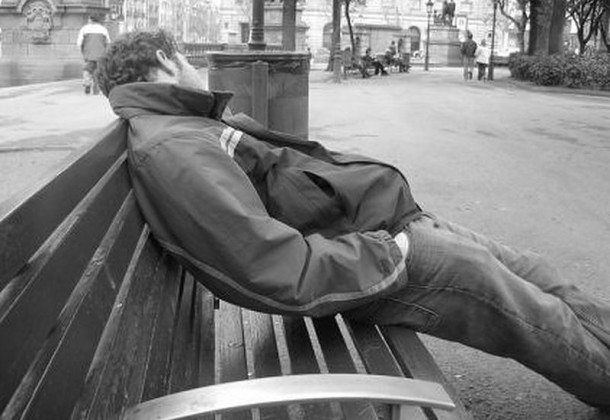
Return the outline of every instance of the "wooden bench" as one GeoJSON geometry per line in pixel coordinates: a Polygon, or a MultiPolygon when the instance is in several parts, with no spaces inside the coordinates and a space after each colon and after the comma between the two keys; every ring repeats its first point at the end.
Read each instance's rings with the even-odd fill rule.
{"type": "Polygon", "coordinates": [[[340,317],[311,319],[260,314],[219,301],[157,245],[139,211],[130,183],[126,160],[126,123],[119,120],[103,131],[99,138],[60,165],[30,189],[0,204],[0,419],[105,419],[200,418],[201,413],[222,412],[222,419],[372,419],[407,418],[461,419],[470,417],[414,332],[404,329],[345,323],[340,317]]]}

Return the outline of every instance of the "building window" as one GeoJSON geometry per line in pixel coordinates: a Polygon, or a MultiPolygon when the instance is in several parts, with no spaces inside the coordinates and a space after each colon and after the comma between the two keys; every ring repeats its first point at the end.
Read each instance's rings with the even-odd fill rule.
{"type": "Polygon", "coordinates": [[[247,43],[249,42],[250,28],[249,22],[241,22],[240,25],[241,39],[241,43],[247,43]]]}

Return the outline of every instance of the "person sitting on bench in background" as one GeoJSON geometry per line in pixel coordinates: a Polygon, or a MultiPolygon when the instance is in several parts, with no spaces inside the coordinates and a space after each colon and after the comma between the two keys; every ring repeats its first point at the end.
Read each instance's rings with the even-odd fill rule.
{"type": "Polygon", "coordinates": [[[124,33],[109,47],[99,63],[98,81],[115,112],[129,121],[128,157],[135,196],[154,236],[163,247],[183,263],[196,278],[221,299],[256,311],[318,317],[341,313],[349,319],[381,325],[401,326],[473,347],[492,354],[515,359],[591,405],[610,409],[610,304],[585,293],[534,252],[517,250],[426,211],[415,201],[406,177],[392,165],[362,156],[327,151],[320,143],[266,129],[243,114],[231,116],[224,113],[231,94],[206,91],[197,71],[177,49],[176,41],[168,32],[158,31],[124,33]]]}
{"type": "Polygon", "coordinates": [[[376,75],[380,74],[383,76],[387,76],[388,74],[384,67],[383,63],[380,62],[377,58],[372,55],[371,49],[370,47],[365,50],[365,53],[362,58],[363,67],[367,68],[372,66],[374,69],[374,74],[376,75]]]}

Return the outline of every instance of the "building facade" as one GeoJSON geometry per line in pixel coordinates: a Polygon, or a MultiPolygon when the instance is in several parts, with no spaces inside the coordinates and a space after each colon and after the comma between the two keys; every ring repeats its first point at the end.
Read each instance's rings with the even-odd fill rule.
{"type": "MultiPolygon", "coordinates": [[[[350,12],[354,35],[358,37],[362,48],[371,47],[374,52],[383,52],[392,40],[404,39],[407,50],[413,52],[423,50],[424,46],[428,19],[426,8],[426,0],[367,0],[358,2],[353,0],[350,12]]],[[[314,56],[328,56],[332,29],[332,0],[299,0],[297,4],[297,23],[307,28],[302,38],[302,42],[297,42],[297,50],[310,50],[314,56]]],[[[489,45],[491,34],[493,4],[491,0],[455,0],[455,15],[453,23],[464,33],[467,29],[472,32],[476,41],[486,39],[489,45]]],[[[219,7],[222,42],[233,43],[244,43],[248,41],[251,22],[251,0],[219,0],[219,7]]],[[[496,25],[495,48],[499,53],[517,48],[516,35],[509,24],[496,25]]],[[[266,41],[274,44],[278,40],[272,36],[268,28],[269,12],[280,0],[266,0],[266,41]]],[[[350,42],[349,32],[345,16],[342,16],[342,47],[348,46],[350,42]]],[[[434,15],[441,14],[444,0],[434,0],[434,15]]],[[[502,18],[498,12],[496,21],[501,22],[502,18]]],[[[435,23],[431,15],[431,25],[435,23]]]]}
{"type": "MultiPolygon", "coordinates": [[[[178,40],[183,42],[245,44],[249,41],[252,16],[252,0],[106,0],[111,11],[111,20],[117,22],[118,31],[155,27],[167,28],[175,34],[178,40]]],[[[402,39],[406,51],[416,52],[424,49],[428,17],[426,10],[426,0],[352,0],[350,10],[354,36],[358,37],[362,48],[371,47],[374,52],[383,52],[392,40],[402,39]]],[[[297,50],[310,52],[323,60],[328,56],[332,29],[332,0],[297,0],[297,50]]],[[[470,30],[477,42],[485,38],[490,43],[493,7],[492,0],[455,0],[455,13],[453,24],[463,32],[470,30]]],[[[265,0],[265,41],[269,44],[281,44],[281,0],[265,0]]],[[[515,30],[498,12],[495,38],[496,42],[495,49],[500,54],[515,50],[518,46],[515,30]]],[[[342,48],[351,45],[347,22],[343,14],[342,21],[342,48]]],[[[434,15],[440,15],[443,7],[443,0],[434,0],[434,12],[429,19],[434,26],[434,15]]]]}
{"type": "Polygon", "coordinates": [[[109,22],[115,24],[118,32],[129,31],[150,28],[163,28],[171,31],[179,42],[192,43],[216,43],[220,41],[221,18],[217,5],[209,0],[107,0],[110,11],[109,22]]]}

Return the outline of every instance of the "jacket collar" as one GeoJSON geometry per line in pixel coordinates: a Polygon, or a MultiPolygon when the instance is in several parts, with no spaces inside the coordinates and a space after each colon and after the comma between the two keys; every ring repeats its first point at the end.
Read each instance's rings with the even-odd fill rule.
{"type": "Polygon", "coordinates": [[[121,117],[127,119],[143,115],[199,116],[216,119],[220,119],[233,93],[227,92],[214,92],[190,89],[173,84],[149,82],[136,82],[114,87],[110,93],[109,100],[114,112],[121,117]]]}

